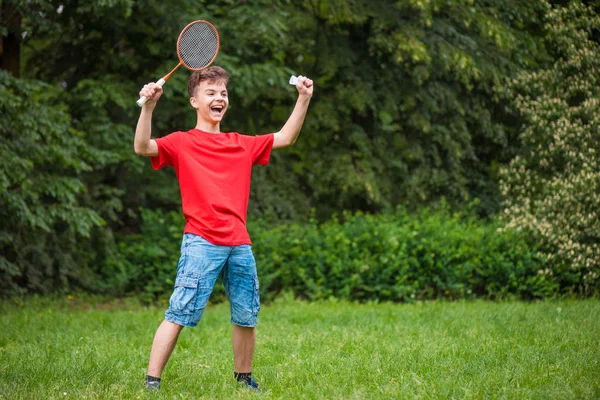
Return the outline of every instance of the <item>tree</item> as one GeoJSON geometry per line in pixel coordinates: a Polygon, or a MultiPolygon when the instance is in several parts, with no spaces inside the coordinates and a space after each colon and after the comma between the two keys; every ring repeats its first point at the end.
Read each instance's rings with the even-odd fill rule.
{"type": "Polygon", "coordinates": [[[591,36],[600,28],[600,18],[578,0],[563,8],[554,8],[548,14],[544,24],[547,34],[549,48],[556,62],[548,69],[532,72],[524,72],[507,82],[506,98],[513,103],[524,121],[519,138],[522,144],[522,151],[502,171],[501,190],[505,197],[503,218],[509,227],[530,232],[541,245],[541,251],[548,261],[548,266],[540,270],[540,274],[555,274],[569,281],[564,285],[575,283],[585,292],[597,291],[600,269],[600,222],[598,211],[600,196],[600,165],[597,158],[600,153],[600,90],[599,83],[600,61],[597,56],[600,46],[591,36]]]}
{"type": "MultiPolygon", "coordinates": [[[[482,214],[493,214],[499,205],[496,187],[497,166],[509,160],[514,151],[510,140],[515,131],[512,121],[504,119],[503,106],[494,99],[494,88],[502,83],[502,78],[524,68],[533,68],[546,60],[540,26],[545,9],[537,0],[509,4],[502,1],[416,1],[400,2],[364,1],[307,1],[288,21],[289,36],[297,39],[286,46],[286,64],[316,77],[316,91],[305,130],[286,161],[291,162],[300,186],[323,218],[342,209],[376,211],[388,210],[401,202],[413,208],[446,198],[457,207],[476,197],[483,198],[482,214]]],[[[267,114],[268,109],[255,111],[257,115],[267,114]]]]}
{"type": "Polygon", "coordinates": [[[21,15],[13,4],[7,1],[2,1],[0,8],[0,14],[5,23],[4,31],[0,39],[0,70],[6,70],[16,77],[20,76],[20,38],[19,36],[21,32],[21,15]]]}
{"type": "MultiPolygon", "coordinates": [[[[92,144],[114,155],[109,164],[94,169],[93,178],[106,189],[118,187],[123,193],[113,198],[123,206],[116,219],[134,228],[138,206],[178,208],[176,183],[169,171],[148,176],[148,165],[129,151],[137,110],[130,101],[144,82],[156,79],[171,69],[175,58],[175,40],[181,28],[194,19],[209,19],[221,33],[221,50],[216,62],[232,72],[232,106],[222,128],[249,134],[279,130],[291,110],[295,91],[285,84],[290,73],[303,73],[316,79],[317,88],[302,136],[293,148],[275,154],[270,168],[256,171],[249,213],[276,220],[304,218],[312,207],[322,219],[342,209],[382,211],[404,202],[416,206],[447,198],[457,206],[475,197],[483,198],[484,213],[493,213],[497,206],[496,169],[514,154],[509,141],[514,128],[503,120],[502,105],[493,100],[494,87],[521,68],[531,68],[546,59],[539,27],[544,8],[533,0],[508,5],[502,0],[419,1],[395,3],[363,0],[271,1],[248,2],[179,0],[169,4],[152,0],[137,2],[122,0],[112,2],[64,1],[60,9],[46,10],[44,19],[28,15],[23,25],[30,32],[23,41],[27,76],[66,85],[65,97],[76,128],[87,132],[92,144]]],[[[195,125],[187,100],[185,69],[172,77],[155,115],[155,134],[159,136],[195,125]]]]}
{"type": "MultiPolygon", "coordinates": [[[[505,119],[504,104],[493,96],[503,77],[547,61],[539,22],[547,9],[536,0],[507,4],[504,0],[408,1],[326,0],[237,2],[230,0],[139,0],[66,0],[59,3],[43,0],[3,0],[21,14],[21,81],[7,83],[6,92],[44,83],[53,97],[39,107],[69,122],[65,137],[76,137],[78,159],[88,167],[75,171],[57,168],[34,152],[18,153],[22,161],[81,183],[72,204],[95,212],[104,225],[89,229],[90,239],[85,241],[79,232],[77,247],[60,247],[56,242],[43,248],[44,256],[59,266],[59,254],[68,253],[80,260],[82,270],[103,274],[105,258],[112,250],[112,235],[139,231],[139,208],[180,210],[178,187],[172,170],[153,172],[147,159],[136,156],[132,150],[133,133],[139,111],[135,103],[140,86],[165,74],[176,64],[175,43],[180,30],[193,19],[206,19],[214,23],[221,35],[221,49],[216,62],[231,72],[231,107],[221,128],[248,134],[274,132],[281,128],[293,106],[295,90],[286,83],[291,73],[314,77],[317,87],[302,134],[294,147],[273,153],[271,167],[257,169],[253,181],[249,215],[271,221],[306,219],[313,208],[321,221],[342,210],[386,211],[403,202],[414,208],[446,198],[457,207],[475,197],[483,198],[481,213],[492,214],[497,208],[496,166],[511,158],[516,148],[510,138],[515,130],[514,121],[505,119]]],[[[193,127],[196,122],[186,94],[187,71],[181,69],[170,79],[153,120],[154,137],[193,127]]],[[[12,101],[29,105],[28,95],[42,89],[18,90],[12,101]]],[[[23,135],[24,149],[35,149],[36,136],[23,135]]],[[[16,121],[28,121],[35,116],[23,108],[16,121]]],[[[44,207],[44,197],[36,197],[29,206],[44,207]]],[[[3,19],[0,26],[3,37],[9,31],[3,19]]]]}
{"type": "Polygon", "coordinates": [[[86,145],[83,133],[72,128],[70,118],[64,106],[52,100],[58,89],[36,81],[26,81],[13,78],[5,70],[0,73],[0,191],[0,293],[28,290],[33,291],[54,290],[76,280],[80,285],[91,276],[77,241],[90,236],[93,228],[101,225],[103,221],[97,212],[86,205],[87,188],[82,178],[83,173],[91,170],[94,162],[93,150],[86,145]]]}

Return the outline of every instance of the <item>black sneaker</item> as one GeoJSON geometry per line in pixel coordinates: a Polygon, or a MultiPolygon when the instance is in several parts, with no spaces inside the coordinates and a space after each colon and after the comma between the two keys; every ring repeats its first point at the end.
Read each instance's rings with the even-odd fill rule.
{"type": "Polygon", "coordinates": [[[144,384],[144,385],[148,392],[154,392],[159,390],[160,388],[160,381],[146,381],[144,384]]]}
{"type": "Polygon", "coordinates": [[[249,380],[245,380],[239,381],[240,384],[254,391],[259,392],[260,392],[259,385],[256,379],[254,378],[250,378],[249,380]]]}

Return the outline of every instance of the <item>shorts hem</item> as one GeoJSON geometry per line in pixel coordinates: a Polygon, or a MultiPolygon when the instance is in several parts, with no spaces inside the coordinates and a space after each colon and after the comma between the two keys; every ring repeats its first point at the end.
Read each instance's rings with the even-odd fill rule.
{"type": "Polygon", "coordinates": [[[232,319],[230,322],[235,325],[242,327],[256,327],[256,326],[258,322],[257,320],[254,324],[247,324],[239,323],[235,321],[232,319]]]}
{"type": "Polygon", "coordinates": [[[164,320],[181,326],[188,327],[197,327],[198,323],[190,322],[182,322],[182,321],[170,316],[165,316],[164,320]]]}

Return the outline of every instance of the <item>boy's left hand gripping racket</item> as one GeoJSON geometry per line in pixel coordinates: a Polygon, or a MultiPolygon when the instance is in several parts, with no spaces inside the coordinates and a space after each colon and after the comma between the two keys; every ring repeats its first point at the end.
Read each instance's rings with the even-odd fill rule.
{"type": "MultiPolygon", "coordinates": [[[[219,48],[220,41],[218,33],[215,27],[207,21],[199,20],[187,25],[180,34],[177,43],[177,51],[180,62],[175,68],[165,76],[157,81],[156,84],[162,87],[172,74],[179,66],[183,65],[188,69],[194,71],[199,71],[209,66],[216,58],[219,48]]],[[[137,102],[138,106],[143,106],[148,99],[142,96],[137,102]]]]}

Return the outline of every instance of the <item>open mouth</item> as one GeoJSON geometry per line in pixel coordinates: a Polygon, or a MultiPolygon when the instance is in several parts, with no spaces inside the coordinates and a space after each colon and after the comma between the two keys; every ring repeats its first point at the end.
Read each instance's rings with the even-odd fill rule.
{"type": "Polygon", "coordinates": [[[213,113],[222,114],[224,110],[224,106],[220,105],[214,105],[216,106],[211,106],[210,109],[213,113]]]}

